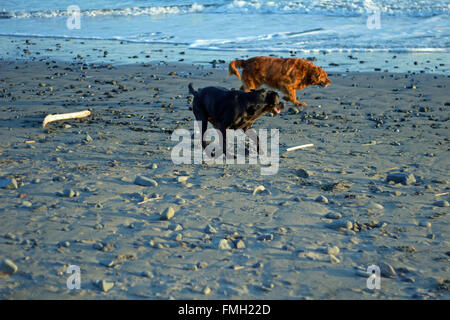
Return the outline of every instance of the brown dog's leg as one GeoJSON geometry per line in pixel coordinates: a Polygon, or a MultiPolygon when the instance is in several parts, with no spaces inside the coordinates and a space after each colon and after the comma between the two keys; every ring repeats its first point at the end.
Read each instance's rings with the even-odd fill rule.
{"type": "Polygon", "coordinates": [[[295,88],[289,87],[291,88],[283,88],[282,92],[286,95],[282,98],[287,101],[291,101],[293,103],[298,106],[305,106],[308,104],[297,101],[295,88]]]}
{"type": "Polygon", "coordinates": [[[245,71],[245,69],[242,73],[242,80],[243,86],[242,84],[241,90],[246,91],[244,92],[249,92],[253,89],[257,89],[257,85],[251,77],[249,77],[245,71]]]}

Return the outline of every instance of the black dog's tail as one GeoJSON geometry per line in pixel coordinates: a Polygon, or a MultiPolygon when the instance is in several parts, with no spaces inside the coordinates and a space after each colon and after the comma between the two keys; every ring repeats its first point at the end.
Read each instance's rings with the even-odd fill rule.
{"type": "Polygon", "coordinates": [[[190,82],[188,86],[189,90],[189,93],[193,95],[194,95],[195,98],[197,96],[197,92],[194,90],[192,82],[191,84],[190,82]]]}

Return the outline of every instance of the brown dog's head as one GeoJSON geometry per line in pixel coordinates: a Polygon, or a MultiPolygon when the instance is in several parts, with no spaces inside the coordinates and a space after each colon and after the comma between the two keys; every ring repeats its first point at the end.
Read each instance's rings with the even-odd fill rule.
{"type": "Polygon", "coordinates": [[[265,98],[265,102],[267,106],[266,108],[267,112],[271,112],[275,115],[279,114],[284,108],[285,107],[283,102],[281,102],[280,98],[277,92],[273,91],[268,91],[266,96],[265,98]]]}
{"type": "Polygon", "coordinates": [[[315,66],[311,69],[310,78],[310,84],[313,85],[319,85],[324,88],[328,86],[331,82],[328,78],[326,72],[321,68],[317,66],[315,66]]]}

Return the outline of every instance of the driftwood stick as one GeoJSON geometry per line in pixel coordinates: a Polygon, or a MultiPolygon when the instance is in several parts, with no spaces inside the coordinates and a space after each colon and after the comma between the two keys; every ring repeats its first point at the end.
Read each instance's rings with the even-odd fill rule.
{"type": "Polygon", "coordinates": [[[92,113],[88,110],[84,110],[84,111],[70,113],[60,114],[51,114],[46,116],[43,122],[43,127],[44,129],[46,125],[51,122],[70,119],[83,118],[88,116],[92,113]]]}
{"type": "Polygon", "coordinates": [[[305,148],[314,146],[314,144],[304,144],[306,145],[301,145],[289,148],[286,150],[287,152],[296,150],[305,148]]]}
{"type": "Polygon", "coordinates": [[[157,196],[157,197],[146,199],[138,203],[138,204],[142,204],[153,201],[157,200],[161,200],[163,197],[161,196],[157,196]]]}

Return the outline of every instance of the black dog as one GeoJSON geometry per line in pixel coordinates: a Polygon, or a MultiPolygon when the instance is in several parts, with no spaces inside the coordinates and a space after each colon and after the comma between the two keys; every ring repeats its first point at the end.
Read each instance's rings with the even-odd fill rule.
{"type": "MultiPolygon", "coordinates": [[[[279,95],[274,91],[269,91],[264,89],[247,92],[234,90],[230,90],[220,87],[206,87],[195,91],[190,82],[189,87],[189,92],[194,96],[193,105],[193,112],[196,120],[202,122],[201,134],[202,136],[202,147],[206,149],[206,142],[204,139],[204,134],[207,128],[207,121],[211,122],[215,128],[220,130],[222,134],[222,139],[223,153],[226,154],[226,129],[241,129],[245,132],[252,127],[253,123],[261,116],[266,113],[279,114],[285,105],[280,101],[279,95]]],[[[259,154],[259,138],[256,136],[257,150],[259,154]]]]}

